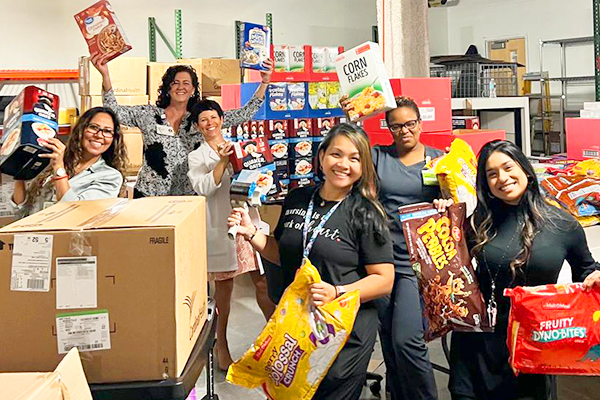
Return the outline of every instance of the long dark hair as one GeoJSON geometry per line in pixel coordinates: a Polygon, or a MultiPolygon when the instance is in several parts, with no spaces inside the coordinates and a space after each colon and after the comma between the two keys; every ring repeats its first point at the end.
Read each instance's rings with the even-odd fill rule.
{"type": "Polygon", "coordinates": [[[190,111],[195,103],[200,99],[199,81],[198,76],[195,70],[192,66],[183,64],[175,65],[168,68],[162,78],[162,82],[158,89],[158,98],[156,104],[159,107],[165,109],[170,105],[171,98],[170,97],[169,92],[171,85],[174,80],[177,73],[182,72],[186,72],[190,74],[195,92],[188,101],[187,110],[190,111]]]}
{"type": "Polygon", "coordinates": [[[343,136],[354,144],[358,151],[362,169],[361,178],[353,186],[351,193],[346,201],[350,212],[350,226],[356,231],[374,235],[377,243],[382,244],[386,243],[388,236],[387,216],[384,209],[378,200],[377,191],[378,183],[370,148],[369,140],[363,129],[354,124],[342,123],[333,127],[320,145],[318,151],[319,166],[317,172],[320,179],[324,179],[320,164],[320,158],[326,151],[336,136],[343,136]]]}
{"type": "MultiPolygon", "coordinates": [[[[83,158],[83,149],[82,144],[85,131],[92,120],[97,114],[102,113],[108,114],[112,119],[114,126],[114,133],[113,140],[109,148],[101,155],[107,165],[116,169],[123,175],[126,168],[128,159],[123,137],[117,115],[111,109],[104,107],[95,107],[88,110],[81,115],[71,133],[67,144],[63,158],[67,175],[71,178],[76,174],[75,170],[77,166],[83,158]]],[[[27,190],[27,202],[31,205],[39,193],[45,182],[52,173],[52,167],[48,166],[32,181],[27,190]]]]}
{"type": "Polygon", "coordinates": [[[504,201],[493,196],[487,180],[486,167],[489,156],[495,152],[500,152],[505,154],[518,164],[528,178],[528,184],[526,190],[521,199],[517,211],[522,231],[516,234],[522,238],[523,248],[510,263],[511,272],[514,280],[518,271],[525,266],[529,258],[534,238],[545,224],[552,223],[552,216],[561,216],[557,209],[546,202],[542,194],[532,165],[519,148],[510,141],[495,140],[486,144],[479,152],[477,176],[476,180],[477,206],[471,218],[471,225],[475,233],[477,244],[471,249],[474,256],[479,255],[485,245],[491,241],[497,233],[497,224],[502,215],[502,210],[505,205],[504,201]]]}

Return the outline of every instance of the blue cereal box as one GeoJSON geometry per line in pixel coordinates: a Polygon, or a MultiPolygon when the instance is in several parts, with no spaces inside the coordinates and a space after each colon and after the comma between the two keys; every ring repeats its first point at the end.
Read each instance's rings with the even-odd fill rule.
{"type": "Polygon", "coordinates": [[[240,58],[240,66],[244,68],[267,71],[269,69],[262,63],[270,57],[270,28],[266,26],[246,22],[241,24],[240,28],[242,33],[240,46],[241,50],[240,58]]]}

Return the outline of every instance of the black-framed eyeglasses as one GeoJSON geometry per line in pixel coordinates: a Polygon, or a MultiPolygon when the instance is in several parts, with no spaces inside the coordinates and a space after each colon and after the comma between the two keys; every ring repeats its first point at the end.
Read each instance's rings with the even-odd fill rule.
{"type": "Polygon", "coordinates": [[[103,137],[108,138],[113,138],[114,136],[114,130],[110,129],[103,128],[93,123],[91,123],[87,125],[86,129],[91,133],[95,135],[96,134],[101,133],[103,137]]]}
{"type": "Polygon", "coordinates": [[[406,122],[403,124],[393,124],[389,126],[389,130],[394,133],[400,133],[405,126],[408,130],[413,131],[418,125],[420,120],[418,119],[414,119],[416,120],[410,120],[406,122]]]}

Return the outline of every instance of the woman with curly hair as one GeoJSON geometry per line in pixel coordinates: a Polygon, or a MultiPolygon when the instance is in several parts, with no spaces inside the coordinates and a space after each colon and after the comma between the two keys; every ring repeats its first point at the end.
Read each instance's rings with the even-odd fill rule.
{"type": "Polygon", "coordinates": [[[57,201],[93,200],[106,198],[117,197],[123,184],[123,174],[127,161],[126,151],[117,117],[112,110],[102,107],[95,107],[85,112],[79,119],[73,130],[66,146],[57,138],[51,138],[41,143],[53,152],[39,156],[50,159],[50,165],[28,184],[20,179],[14,182],[14,191],[11,203],[22,217],[36,212],[57,201]]]}
{"type": "MultiPolygon", "coordinates": [[[[113,91],[107,62],[97,54],[90,59],[103,78],[103,105],[115,111],[123,124],[137,127],[142,131],[144,143],[144,154],[142,166],[135,186],[134,197],[174,195],[191,195],[196,194],[187,176],[188,170],[188,154],[197,148],[204,141],[203,136],[199,133],[190,117],[191,108],[200,100],[200,93],[198,77],[193,67],[184,64],[171,66],[165,73],[158,91],[159,96],[156,105],[119,106],[113,91]]],[[[250,120],[263,104],[266,90],[269,83],[273,67],[273,61],[269,60],[264,63],[270,70],[261,72],[262,82],[254,95],[246,105],[239,109],[225,111],[223,128],[241,124],[242,122],[250,120]]]]}

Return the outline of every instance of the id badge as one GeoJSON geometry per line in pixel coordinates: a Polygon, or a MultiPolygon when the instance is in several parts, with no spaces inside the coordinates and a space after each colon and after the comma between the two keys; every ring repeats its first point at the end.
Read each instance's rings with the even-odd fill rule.
{"type": "Polygon", "coordinates": [[[175,133],[172,127],[167,125],[156,124],[157,134],[168,136],[173,136],[176,134],[175,133]]]}
{"type": "Polygon", "coordinates": [[[421,171],[423,183],[426,186],[435,186],[439,185],[436,174],[433,170],[425,169],[421,171]]]}

